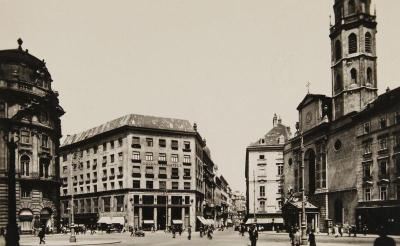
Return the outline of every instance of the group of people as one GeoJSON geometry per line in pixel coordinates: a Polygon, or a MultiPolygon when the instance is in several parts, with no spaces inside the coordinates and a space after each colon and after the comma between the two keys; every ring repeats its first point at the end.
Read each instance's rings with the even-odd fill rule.
{"type": "MultiPolygon", "coordinates": [[[[301,245],[301,239],[302,241],[300,230],[298,227],[295,227],[291,226],[289,230],[289,238],[292,246],[297,246],[301,245]]],[[[306,232],[308,241],[310,246],[316,246],[316,241],[314,232],[315,231],[310,228],[307,228],[306,232]]]]}
{"type": "Polygon", "coordinates": [[[203,235],[207,235],[208,240],[213,238],[213,233],[215,229],[213,225],[204,225],[204,227],[202,226],[201,225],[199,229],[200,237],[203,237],[203,235]]]}

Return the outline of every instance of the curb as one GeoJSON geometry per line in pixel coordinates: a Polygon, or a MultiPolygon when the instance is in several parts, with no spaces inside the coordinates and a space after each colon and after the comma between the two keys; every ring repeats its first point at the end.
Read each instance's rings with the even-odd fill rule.
{"type": "MultiPolygon", "coordinates": [[[[63,244],[63,242],[46,242],[46,244],[44,245],[51,246],[60,246],[64,245],[67,246],[71,245],[71,246],[90,245],[103,245],[118,244],[122,242],[120,241],[83,241],[81,242],[73,243],[69,243],[63,244]]],[[[24,246],[36,246],[40,244],[36,243],[22,243],[19,245],[24,246]]]]}

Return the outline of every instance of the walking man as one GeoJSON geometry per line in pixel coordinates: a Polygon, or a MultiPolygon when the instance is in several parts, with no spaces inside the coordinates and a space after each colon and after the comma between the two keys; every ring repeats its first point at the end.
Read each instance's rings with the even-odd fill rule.
{"type": "Polygon", "coordinates": [[[309,235],[308,242],[309,240],[309,246],[316,246],[316,242],[315,237],[314,230],[311,230],[310,234],[309,235]]]}
{"type": "Polygon", "coordinates": [[[43,227],[40,231],[39,230],[38,236],[40,240],[39,244],[42,244],[42,241],[44,245],[45,243],[45,239],[44,241],[45,235],[45,231],[43,227]]]}
{"type": "Polygon", "coordinates": [[[249,237],[251,242],[251,246],[256,246],[258,238],[258,232],[254,224],[253,224],[249,232],[249,237]]]}
{"type": "Polygon", "coordinates": [[[191,240],[191,226],[189,226],[188,229],[188,240],[191,240]]]}

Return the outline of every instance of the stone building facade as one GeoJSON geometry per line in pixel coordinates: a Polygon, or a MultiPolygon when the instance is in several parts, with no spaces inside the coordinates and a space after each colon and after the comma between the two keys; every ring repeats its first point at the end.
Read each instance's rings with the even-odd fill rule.
{"type": "Polygon", "coordinates": [[[52,79],[44,61],[40,60],[22,48],[22,40],[18,39],[19,47],[15,49],[0,51],[0,165],[0,227],[5,228],[7,224],[8,210],[7,184],[9,163],[6,139],[11,132],[17,135],[19,139],[15,156],[16,164],[16,200],[17,221],[22,233],[31,233],[34,229],[44,225],[51,230],[56,230],[59,217],[59,175],[57,154],[61,132],[60,118],[64,113],[63,109],[59,106],[58,93],[52,90],[52,79]],[[16,116],[22,111],[26,113],[20,118],[16,116]]]}
{"type": "Polygon", "coordinates": [[[263,225],[265,229],[272,230],[274,225],[283,224],[281,208],[283,203],[282,195],[283,181],[283,155],[284,145],[290,136],[290,130],[287,126],[283,125],[281,119],[275,114],[273,118],[273,128],[264,136],[255,142],[249,145],[246,149],[246,164],[245,168],[246,182],[246,214],[248,218],[254,218],[254,214],[257,219],[257,223],[263,225]]]}
{"type": "Polygon", "coordinates": [[[375,232],[378,226],[386,226],[390,229],[398,228],[400,220],[393,212],[390,216],[391,209],[398,209],[399,204],[396,181],[396,149],[389,143],[389,139],[396,139],[397,120],[399,101],[398,88],[377,96],[376,53],[376,16],[370,12],[370,0],[336,0],[334,5],[335,22],[330,29],[332,52],[332,97],[315,94],[307,94],[297,108],[299,115],[296,135],[285,144],[284,154],[285,206],[287,210],[285,221],[287,225],[300,224],[301,193],[304,188],[306,196],[306,214],[307,226],[319,231],[327,231],[327,227],[337,224],[348,226],[353,225],[359,230],[366,225],[370,232],[375,232]],[[384,127],[380,128],[379,122],[385,122],[384,127]]]}
{"type": "Polygon", "coordinates": [[[196,227],[196,216],[202,216],[204,196],[203,169],[203,151],[205,144],[197,130],[197,125],[192,126],[187,120],[172,119],[131,114],[106,123],[81,133],[68,136],[60,150],[61,175],[63,182],[61,189],[61,209],[64,222],[69,221],[71,199],[73,195],[74,205],[75,223],[90,224],[102,223],[107,224],[118,224],[136,227],[162,229],[173,224],[196,227]]]}

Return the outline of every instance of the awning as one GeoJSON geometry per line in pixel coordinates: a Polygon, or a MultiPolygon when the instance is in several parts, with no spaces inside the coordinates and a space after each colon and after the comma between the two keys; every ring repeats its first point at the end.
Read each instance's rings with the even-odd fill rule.
{"type": "Polygon", "coordinates": [[[227,219],[226,223],[233,223],[231,219],[227,219]]]}
{"type": "Polygon", "coordinates": [[[210,219],[208,219],[206,220],[208,225],[214,225],[214,220],[210,219]]]}
{"type": "Polygon", "coordinates": [[[31,211],[27,209],[22,209],[19,214],[19,219],[22,221],[31,221],[33,219],[33,215],[31,211]]]}
{"type": "Polygon", "coordinates": [[[274,218],[274,221],[272,222],[277,223],[284,223],[283,218],[274,218]]]}
{"type": "Polygon", "coordinates": [[[183,224],[182,220],[172,220],[172,223],[175,224],[183,224]]]}
{"type": "Polygon", "coordinates": [[[207,221],[204,217],[200,216],[197,216],[197,218],[203,225],[207,225],[207,221]]]}
{"type": "Polygon", "coordinates": [[[100,218],[97,223],[106,224],[119,224],[124,225],[124,217],[100,217],[100,218]]]}
{"type": "Polygon", "coordinates": [[[143,224],[154,224],[154,221],[152,220],[143,220],[143,224]]]}

